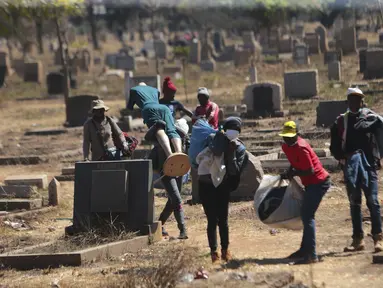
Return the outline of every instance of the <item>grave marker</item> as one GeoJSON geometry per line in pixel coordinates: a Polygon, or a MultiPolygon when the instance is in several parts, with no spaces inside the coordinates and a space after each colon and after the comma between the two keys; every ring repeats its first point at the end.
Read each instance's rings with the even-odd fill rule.
{"type": "Polygon", "coordinates": [[[47,75],[46,79],[48,91],[48,94],[51,95],[63,94],[64,92],[65,79],[63,74],[58,72],[52,72],[47,75]]]}
{"type": "Polygon", "coordinates": [[[4,180],[4,184],[13,186],[24,185],[35,186],[41,189],[46,189],[48,188],[48,184],[47,175],[17,175],[13,176],[9,176],[4,180]]]}
{"type": "Polygon", "coordinates": [[[357,49],[367,49],[369,47],[368,40],[366,39],[358,39],[357,42],[357,49]]]}
{"type": "Polygon", "coordinates": [[[116,66],[115,65],[116,69],[118,69],[128,71],[132,71],[136,70],[136,67],[135,58],[129,55],[125,55],[122,54],[118,55],[117,55],[115,60],[116,66]]]}
{"type": "Polygon", "coordinates": [[[310,63],[309,55],[309,51],[307,46],[303,44],[299,44],[294,47],[294,49],[293,58],[295,63],[299,65],[309,65],[310,63]]]}
{"type": "Polygon", "coordinates": [[[326,51],[324,54],[324,64],[327,64],[331,62],[335,62],[337,61],[342,62],[342,50],[338,50],[334,51],[333,50],[331,51],[326,51]]]}
{"type": "Polygon", "coordinates": [[[30,82],[43,83],[43,79],[44,75],[43,66],[41,62],[39,60],[38,62],[32,63],[24,63],[24,81],[26,82],[30,82]]]}
{"type": "Polygon", "coordinates": [[[252,31],[244,31],[242,36],[243,40],[243,46],[245,50],[249,50],[253,53],[255,53],[257,48],[257,44],[255,39],[254,32],[252,31]]]}
{"type": "Polygon", "coordinates": [[[252,55],[251,51],[247,50],[237,49],[234,53],[234,63],[235,67],[241,67],[239,66],[249,65],[250,60],[252,56],[252,55]]]}
{"type": "Polygon", "coordinates": [[[316,112],[317,113],[316,124],[317,127],[330,127],[335,121],[337,117],[346,112],[348,108],[348,104],[347,100],[335,101],[337,100],[333,100],[329,101],[321,101],[317,107],[316,112]]]}
{"type": "Polygon", "coordinates": [[[341,81],[341,63],[338,61],[334,62],[332,62],[328,63],[328,79],[330,80],[341,81]]]}
{"type": "Polygon", "coordinates": [[[284,73],[284,80],[285,92],[286,98],[294,99],[298,98],[302,98],[306,99],[311,98],[318,95],[318,70],[313,70],[293,71],[284,73]]]}
{"type": "Polygon", "coordinates": [[[265,82],[247,86],[244,92],[244,98],[242,103],[247,105],[247,117],[256,117],[260,116],[265,117],[273,116],[277,112],[282,111],[282,99],[283,101],[282,92],[282,87],[280,84],[272,82],[265,82]]]}
{"type": "Polygon", "coordinates": [[[75,231],[81,231],[86,228],[99,226],[105,220],[104,224],[113,219],[115,225],[122,225],[127,231],[140,231],[147,225],[154,224],[154,195],[152,187],[153,175],[151,160],[131,160],[127,161],[89,162],[76,162],[75,175],[74,208],[73,211],[73,227],[75,231]]]}
{"type": "Polygon", "coordinates": [[[309,50],[309,54],[319,54],[321,53],[320,44],[320,38],[318,34],[314,33],[306,33],[305,38],[305,44],[308,46],[309,50]]]}
{"type": "Polygon", "coordinates": [[[167,52],[168,54],[167,47],[167,43],[165,41],[161,40],[154,40],[153,44],[155,53],[156,53],[156,57],[158,57],[160,59],[167,59],[167,52]]]}
{"type": "Polygon", "coordinates": [[[61,186],[59,182],[58,182],[54,177],[50,183],[49,182],[48,193],[48,202],[49,206],[58,206],[60,202],[61,186]]]}
{"type": "Polygon", "coordinates": [[[364,79],[376,79],[383,78],[383,49],[381,48],[374,48],[370,49],[367,49],[366,54],[366,66],[364,70],[364,79]]]}
{"type": "Polygon", "coordinates": [[[346,28],[342,29],[341,34],[341,47],[344,54],[347,54],[354,53],[357,51],[356,40],[356,31],[355,27],[348,27],[350,28],[346,28]]]}
{"type": "Polygon", "coordinates": [[[198,39],[194,39],[190,45],[189,60],[190,63],[195,64],[199,64],[201,60],[201,45],[198,39]]]}
{"type": "Polygon", "coordinates": [[[211,58],[211,59],[204,60],[200,63],[200,67],[202,71],[210,72],[214,72],[216,68],[216,64],[215,60],[211,58]]]}
{"type": "Polygon", "coordinates": [[[328,49],[327,31],[327,29],[322,25],[320,25],[316,28],[315,32],[319,35],[320,39],[320,48],[321,52],[326,52],[328,49]]]}
{"type": "Polygon", "coordinates": [[[70,127],[74,127],[83,126],[89,116],[89,111],[91,107],[93,101],[98,99],[100,98],[96,95],[81,95],[77,96],[69,97],[67,105],[68,113],[67,117],[68,117],[66,125],[70,127]]]}

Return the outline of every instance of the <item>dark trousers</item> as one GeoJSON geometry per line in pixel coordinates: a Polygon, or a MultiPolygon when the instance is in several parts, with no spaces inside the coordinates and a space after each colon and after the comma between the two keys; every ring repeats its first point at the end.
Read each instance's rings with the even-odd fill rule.
{"type": "Polygon", "coordinates": [[[321,183],[306,186],[301,210],[301,216],[304,228],[302,240],[301,245],[301,251],[303,251],[306,257],[317,258],[316,249],[316,235],[315,218],[315,214],[321,202],[323,197],[326,193],[330,187],[330,177],[321,183]]]}
{"type": "Polygon", "coordinates": [[[358,179],[354,185],[350,178],[350,173],[345,169],[344,173],[347,191],[350,204],[350,209],[352,221],[353,229],[353,239],[360,239],[364,237],[364,233],[362,225],[363,222],[361,209],[362,195],[362,189],[364,192],[367,206],[370,212],[371,218],[371,234],[376,235],[382,233],[382,224],[380,206],[378,196],[378,175],[375,169],[370,167],[367,171],[368,179],[368,185],[364,185],[362,180],[358,179]]]}
{"type": "Polygon", "coordinates": [[[182,187],[182,177],[171,177],[165,176],[162,178],[162,182],[166,191],[168,195],[168,200],[161,214],[160,215],[159,220],[164,225],[173,212],[175,217],[179,228],[181,230],[185,229],[185,222],[184,211],[182,205],[182,199],[180,194],[182,187]]]}
{"type": "Polygon", "coordinates": [[[215,252],[217,249],[217,226],[219,227],[219,231],[221,243],[221,248],[224,250],[228,249],[229,243],[228,211],[229,207],[230,191],[224,187],[226,185],[221,185],[216,188],[212,183],[208,182],[199,181],[199,194],[207,219],[208,224],[207,227],[207,234],[208,238],[209,246],[212,252],[215,252]]]}

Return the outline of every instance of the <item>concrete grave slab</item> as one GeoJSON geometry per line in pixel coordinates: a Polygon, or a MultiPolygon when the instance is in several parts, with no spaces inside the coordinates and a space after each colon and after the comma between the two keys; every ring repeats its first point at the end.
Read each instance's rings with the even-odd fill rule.
{"type": "Polygon", "coordinates": [[[116,61],[116,65],[115,68],[118,69],[128,71],[132,71],[136,70],[136,67],[135,58],[129,55],[117,55],[115,61],[116,61]]]}
{"type": "Polygon", "coordinates": [[[77,96],[69,97],[67,105],[68,113],[67,118],[68,116],[68,123],[66,123],[67,126],[72,127],[83,126],[89,116],[89,111],[91,107],[93,101],[99,99],[99,95],[81,95],[77,96]]]}
{"type": "Polygon", "coordinates": [[[86,162],[77,162],[75,165],[75,189],[74,193],[73,226],[76,231],[80,231],[87,227],[94,227],[100,225],[102,219],[110,221],[110,219],[116,219],[116,224],[119,223],[126,229],[132,231],[140,230],[144,226],[154,223],[154,196],[152,186],[153,176],[151,160],[128,160],[126,161],[86,162]],[[126,189],[114,186],[117,181],[126,189]],[[105,195],[108,195],[109,200],[105,203],[105,195]],[[126,205],[121,205],[120,201],[125,201],[126,205]],[[123,185],[124,179],[126,179],[126,186],[123,185]],[[117,171],[117,175],[112,171],[117,171]],[[104,180],[100,183],[100,179],[104,180]],[[119,211],[112,211],[116,209],[119,211]],[[104,203],[108,204],[103,206],[104,203]]]}
{"type": "Polygon", "coordinates": [[[195,64],[199,64],[201,60],[201,43],[196,39],[192,41],[190,45],[189,60],[190,63],[195,64]]]}
{"type": "Polygon", "coordinates": [[[33,136],[31,135],[38,136],[48,136],[64,134],[68,133],[68,130],[64,128],[45,128],[47,129],[30,130],[25,132],[24,136],[33,136]]]}
{"type": "Polygon", "coordinates": [[[367,49],[366,54],[366,66],[364,70],[364,79],[374,79],[383,78],[383,49],[379,48],[375,48],[371,49],[367,49]]]}
{"type": "Polygon", "coordinates": [[[337,62],[332,62],[328,63],[328,78],[331,82],[331,80],[337,81],[341,81],[342,78],[341,73],[341,64],[338,60],[337,62]]]}
{"type": "Polygon", "coordinates": [[[167,59],[168,53],[167,44],[165,41],[161,40],[154,40],[153,42],[154,50],[157,58],[158,57],[160,59],[167,59]]]}
{"type": "Polygon", "coordinates": [[[308,47],[309,51],[309,54],[319,54],[321,53],[320,42],[320,37],[318,34],[314,33],[306,33],[305,36],[305,43],[308,47]]]}
{"type": "Polygon", "coordinates": [[[358,39],[357,42],[357,49],[367,49],[369,46],[368,39],[358,39]]]}
{"type": "Polygon", "coordinates": [[[40,62],[35,62],[33,63],[24,63],[24,81],[27,82],[34,82],[42,84],[44,80],[43,79],[44,75],[43,64],[40,62]]]}
{"type": "Polygon", "coordinates": [[[62,175],[74,175],[75,173],[75,167],[73,166],[69,167],[62,168],[62,175]]]}
{"type": "Polygon", "coordinates": [[[272,116],[277,111],[282,111],[282,99],[283,101],[282,92],[282,87],[279,83],[271,82],[266,82],[264,83],[259,83],[247,86],[244,92],[244,97],[242,101],[243,104],[246,104],[247,108],[247,114],[249,117],[260,116],[264,117],[267,116],[272,116]]]}
{"type": "Polygon", "coordinates": [[[42,207],[42,199],[19,199],[13,198],[15,199],[0,199],[0,210],[8,211],[23,210],[28,210],[37,209],[42,207]]]}
{"type": "Polygon", "coordinates": [[[41,189],[46,189],[48,188],[48,184],[47,175],[43,174],[41,175],[22,175],[8,176],[3,182],[7,185],[11,185],[15,186],[20,185],[26,185],[35,186],[41,189]]]}
{"type": "Polygon", "coordinates": [[[293,53],[293,58],[295,63],[299,65],[308,65],[310,64],[309,53],[309,49],[307,45],[299,44],[300,45],[295,45],[293,53]]]}
{"type": "MultiPolygon", "coordinates": [[[[149,226],[147,230],[152,233],[148,236],[139,236],[132,239],[110,243],[74,252],[59,253],[49,254],[45,253],[39,254],[21,254],[23,250],[17,251],[19,254],[0,254],[0,263],[6,267],[21,270],[56,268],[63,266],[78,266],[112,257],[117,257],[125,253],[136,253],[142,249],[148,247],[152,242],[156,242],[160,240],[161,224],[157,222],[149,226]]],[[[50,242],[43,245],[37,245],[26,250],[24,249],[25,253],[29,250],[51,245],[55,243],[50,242]]]]}
{"type": "Polygon", "coordinates": [[[36,165],[41,163],[44,162],[43,158],[42,158],[38,156],[12,156],[10,157],[0,157],[0,165],[4,166],[9,165],[36,165]]]}
{"type": "Polygon", "coordinates": [[[343,54],[342,55],[342,50],[332,50],[330,51],[326,51],[324,54],[324,64],[327,64],[331,62],[335,62],[337,61],[342,62],[342,58],[343,54]]]}
{"type": "Polygon", "coordinates": [[[284,78],[285,94],[286,98],[295,99],[306,99],[311,98],[318,95],[318,70],[306,70],[286,72],[285,71],[284,78]]]}
{"type": "Polygon", "coordinates": [[[21,198],[25,199],[31,198],[32,195],[36,193],[36,191],[32,186],[24,185],[20,185],[18,186],[0,186],[0,198],[21,198]]]}
{"type": "Polygon", "coordinates": [[[321,127],[329,127],[335,122],[336,118],[347,111],[348,105],[347,100],[336,101],[332,100],[333,101],[321,101],[318,106],[316,110],[317,113],[316,126],[321,127]]]}
{"type": "Polygon", "coordinates": [[[355,27],[350,27],[342,29],[341,34],[341,42],[340,42],[343,53],[346,54],[355,53],[357,50],[357,40],[356,31],[355,27]]]}

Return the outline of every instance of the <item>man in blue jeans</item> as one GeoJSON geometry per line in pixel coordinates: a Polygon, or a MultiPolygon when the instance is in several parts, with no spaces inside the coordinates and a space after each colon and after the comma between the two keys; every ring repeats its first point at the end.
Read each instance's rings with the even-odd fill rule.
{"type": "Polygon", "coordinates": [[[383,251],[382,225],[380,207],[378,196],[378,178],[377,171],[380,167],[380,160],[383,156],[379,134],[383,128],[381,117],[367,108],[363,108],[364,104],[363,100],[364,96],[363,92],[357,88],[349,88],[347,92],[348,103],[349,107],[346,113],[339,116],[331,129],[331,145],[330,149],[332,154],[340,163],[344,170],[344,175],[350,206],[353,229],[353,241],[351,246],[344,248],[345,252],[361,251],[365,249],[364,234],[362,223],[361,203],[363,190],[366,198],[366,202],[370,212],[371,218],[371,233],[373,237],[375,253],[383,251]]]}
{"type": "Polygon", "coordinates": [[[318,157],[310,146],[305,140],[298,136],[296,124],[294,121],[289,121],[284,124],[283,130],[280,136],[283,137],[285,143],[282,145],[282,149],[286,155],[291,165],[289,170],[285,173],[281,175],[281,179],[290,179],[295,176],[299,176],[305,189],[301,211],[301,216],[304,228],[302,240],[300,249],[289,256],[288,259],[297,260],[294,264],[309,264],[318,262],[318,258],[316,252],[315,214],[323,197],[330,187],[330,178],[328,173],[323,167],[318,157]]]}

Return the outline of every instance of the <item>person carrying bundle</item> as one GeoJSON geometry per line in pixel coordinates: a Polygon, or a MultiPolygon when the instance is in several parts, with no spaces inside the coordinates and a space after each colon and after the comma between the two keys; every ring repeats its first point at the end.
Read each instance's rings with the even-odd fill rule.
{"type": "Polygon", "coordinates": [[[296,264],[308,264],[318,262],[318,257],[316,253],[315,217],[315,214],[323,197],[330,187],[330,178],[329,174],[323,167],[318,157],[308,143],[298,135],[295,121],[289,121],[284,124],[282,133],[278,135],[283,137],[284,142],[282,149],[290,163],[290,168],[285,173],[281,174],[281,179],[291,179],[296,176],[300,177],[302,183],[305,187],[301,210],[301,217],[303,224],[303,235],[300,249],[289,256],[289,259],[297,260],[296,264]]]}
{"type": "Polygon", "coordinates": [[[144,122],[149,129],[145,137],[146,140],[159,143],[164,151],[167,158],[164,164],[163,171],[166,176],[182,176],[187,173],[190,168],[187,154],[182,153],[182,143],[181,138],[177,132],[175,126],[174,119],[170,110],[166,105],[159,104],[159,99],[160,93],[158,89],[148,86],[144,83],[140,83],[139,85],[130,89],[130,96],[127,108],[133,110],[135,103],[142,111],[142,115],[144,122]],[[173,154],[171,146],[175,149],[173,154]]]}

